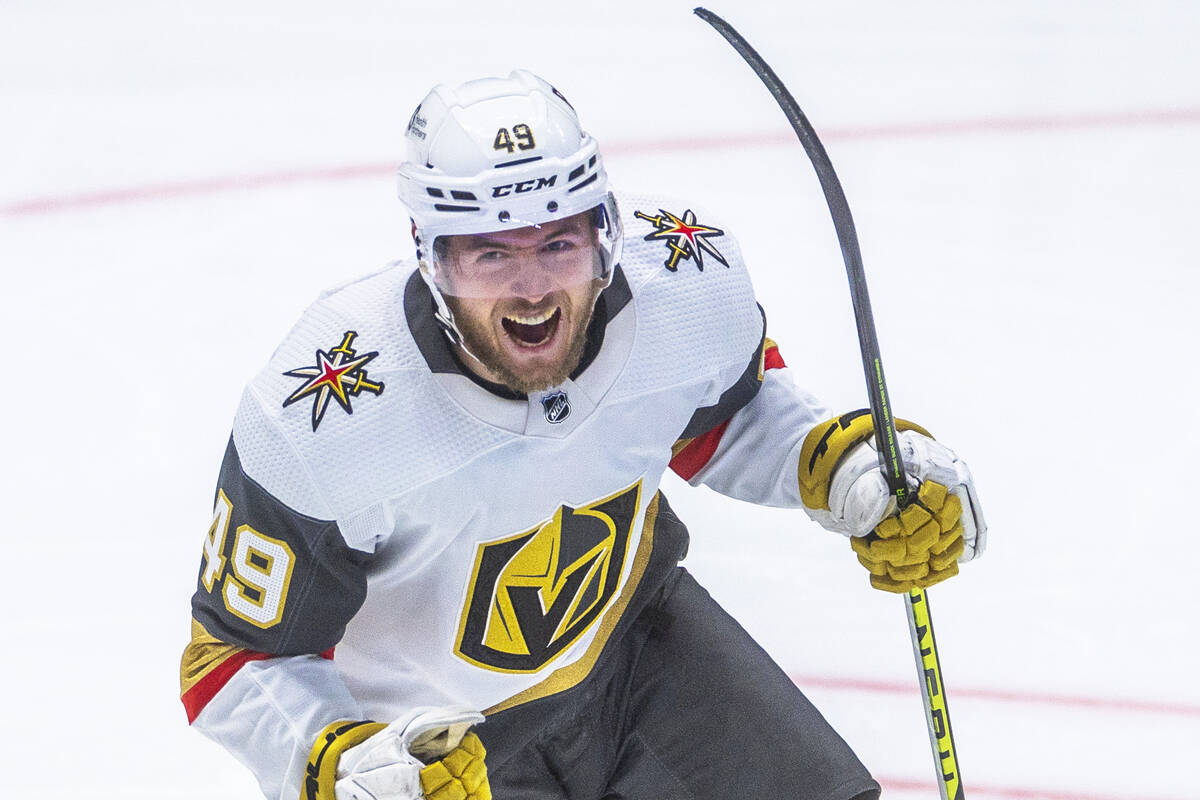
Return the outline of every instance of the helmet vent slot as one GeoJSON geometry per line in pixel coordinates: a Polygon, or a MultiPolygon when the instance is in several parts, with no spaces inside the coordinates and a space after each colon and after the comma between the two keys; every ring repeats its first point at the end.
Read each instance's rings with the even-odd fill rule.
{"type": "Polygon", "coordinates": [[[578,167],[571,171],[568,177],[568,182],[573,181],[583,175],[587,168],[583,165],[578,166],[578,167]]]}
{"type": "Polygon", "coordinates": [[[473,212],[481,210],[479,206],[467,206],[438,203],[434,205],[435,210],[446,212],[473,212]]]}
{"type": "Polygon", "coordinates": [[[529,163],[541,160],[543,156],[534,156],[500,163],[493,165],[497,169],[529,163]]]}
{"type": "Polygon", "coordinates": [[[431,187],[427,187],[426,190],[429,195],[433,197],[440,198],[444,198],[445,196],[444,192],[440,189],[435,188],[431,187]]]}
{"type": "Polygon", "coordinates": [[[472,192],[457,190],[452,190],[451,193],[452,198],[456,200],[468,201],[476,201],[477,199],[476,195],[472,192]]]}
{"type": "Polygon", "coordinates": [[[568,189],[568,193],[572,193],[594,182],[598,179],[598,174],[593,173],[593,174],[584,180],[568,189]]]}

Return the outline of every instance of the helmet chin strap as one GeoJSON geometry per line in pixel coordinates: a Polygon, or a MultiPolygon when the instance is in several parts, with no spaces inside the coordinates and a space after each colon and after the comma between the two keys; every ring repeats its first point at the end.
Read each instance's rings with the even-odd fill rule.
{"type": "MultiPolygon", "coordinates": [[[[489,372],[491,372],[490,367],[471,351],[466,345],[465,341],[460,335],[455,343],[455,344],[461,351],[489,372]]],[[[452,341],[454,338],[452,335],[451,337],[452,341]]]]}
{"type": "Polygon", "coordinates": [[[453,314],[441,292],[434,285],[430,269],[428,269],[421,250],[420,240],[418,240],[419,271],[429,287],[435,302],[434,318],[449,340],[451,347],[456,348],[490,372],[491,368],[467,346],[465,339],[459,330],[453,318],[453,314]]]}

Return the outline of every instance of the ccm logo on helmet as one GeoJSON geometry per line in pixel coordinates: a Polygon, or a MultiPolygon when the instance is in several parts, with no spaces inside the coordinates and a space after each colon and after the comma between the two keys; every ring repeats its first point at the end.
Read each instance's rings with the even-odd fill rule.
{"type": "Polygon", "coordinates": [[[548,177],[543,177],[522,181],[512,184],[507,184],[493,187],[491,197],[497,198],[519,193],[526,193],[552,187],[556,184],[557,175],[553,175],[548,177]]]}

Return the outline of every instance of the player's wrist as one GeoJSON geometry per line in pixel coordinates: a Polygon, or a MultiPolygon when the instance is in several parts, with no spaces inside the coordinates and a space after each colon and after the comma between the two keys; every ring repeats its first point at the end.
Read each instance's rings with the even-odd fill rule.
{"type": "Polygon", "coordinates": [[[347,750],[366,741],[373,735],[386,728],[386,724],[367,720],[356,721],[342,720],[327,725],[316,737],[307,762],[300,800],[336,800],[335,786],[339,761],[347,750]]]}
{"type": "MultiPolygon", "coordinates": [[[[808,432],[802,445],[798,467],[798,479],[802,503],[811,512],[828,512],[831,529],[840,530],[848,535],[862,535],[871,530],[881,517],[887,515],[886,503],[878,509],[878,516],[867,524],[856,526],[847,509],[847,502],[857,480],[865,474],[879,468],[878,454],[872,445],[874,434],[873,422],[868,409],[860,409],[839,416],[816,425],[808,432]]],[[[920,426],[904,419],[895,419],[897,432],[912,431],[931,439],[933,435],[920,426]]],[[[852,506],[850,512],[861,510],[852,506]]]]}

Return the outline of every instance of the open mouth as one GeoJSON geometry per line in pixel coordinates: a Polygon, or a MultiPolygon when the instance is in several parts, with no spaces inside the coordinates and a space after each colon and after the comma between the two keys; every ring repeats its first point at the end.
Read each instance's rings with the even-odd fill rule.
{"type": "Polygon", "coordinates": [[[550,310],[531,316],[506,316],[502,318],[502,327],[517,344],[524,347],[536,347],[544,344],[554,337],[561,317],[561,308],[555,307],[551,312],[550,310]]]}

